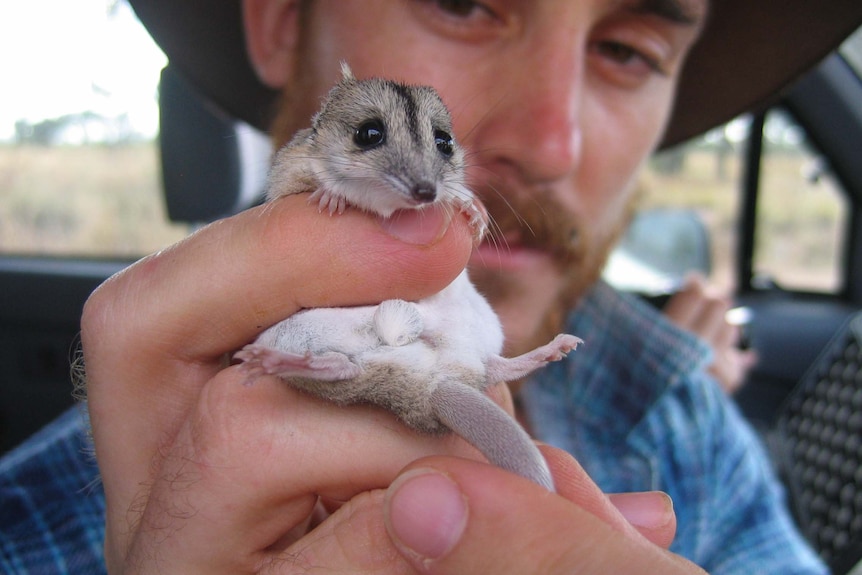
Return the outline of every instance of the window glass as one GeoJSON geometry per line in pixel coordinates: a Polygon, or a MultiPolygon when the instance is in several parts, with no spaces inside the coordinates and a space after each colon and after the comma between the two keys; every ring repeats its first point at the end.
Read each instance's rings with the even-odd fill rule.
{"type": "Polygon", "coordinates": [[[755,240],[754,273],[762,281],[774,282],[782,288],[802,291],[835,292],[841,288],[841,269],[842,243],[846,233],[848,206],[845,198],[825,159],[814,151],[808,143],[804,132],[788,115],[778,110],[773,110],[768,114],[765,125],[760,187],[757,212],[757,234],[755,240]]]}
{"type": "Polygon", "coordinates": [[[845,41],[840,48],[839,52],[855,71],[856,75],[862,77],[862,27],[861,27],[845,41]]]}
{"type": "MultiPolygon", "coordinates": [[[[685,269],[700,271],[714,284],[729,293],[738,288],[738,224],[745,156],[751,121],[749,116],[743,116],[690,142],[655,155],[644,169],[637,213],[632,227],[610,260],[605,276],[615,286],[648,294],[674,290],[685,276],[685,269]],[[685,244],[699,243],[690,231],[692,217],[697,221],[706,237],[707,258],[691,258],[685,244]],[[653,224],[642,226],[642,220],[653,224]]],[[[842,246],[845,241],[849,207],[836,179],[831,173],[827,162],[807,142],[804,131],[785,113],[773,109],[766,118],[757,213],[754,261],[755,284],[762,285],[776,284],[787,290],[835,293],[841,289],[842,246]]]]}
{"type": "Polygon", "coordinates": [[[0,3],[0,51],[7,56],[0,60],[0,77],[4,77],[3,102],[0,112],[0,254],[23,254],[111,256],[136,256],[152,252],[183,237],[189,228],[167,222],[161,191],[157,141],[158,119],[157,92],[159,73],[166,60],[124,1],[88,0],[35,0],[0,3]]]}

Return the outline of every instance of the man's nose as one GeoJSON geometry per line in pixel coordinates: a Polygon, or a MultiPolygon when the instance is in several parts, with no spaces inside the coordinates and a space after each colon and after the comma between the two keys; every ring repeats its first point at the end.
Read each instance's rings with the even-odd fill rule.
{"type": "Polygon", "coordinates": [[[476,141],[472,142],[474,150],[486,161],[502,161],[515,167],[526,181],[547,183],[564,177],[576,170],[581,158],[583,142],[582,113],[586,48],[576,46],[573,38],[568,38],[564,45],[552,42],[537,42],[526,58],[511,58],[518,66],[505,66],[500,77],[500,89],[496,105],[491,103],[491,110],[481,121],[475,132],[476,141]]]}

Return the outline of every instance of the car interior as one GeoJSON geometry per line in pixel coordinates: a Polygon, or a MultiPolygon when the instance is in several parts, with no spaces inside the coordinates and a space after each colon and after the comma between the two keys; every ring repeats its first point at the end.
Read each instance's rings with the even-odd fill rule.
{"type": "MultiPolygon", "coordinates": [[[[661,151],[651,163],[650,187],[662,187],[666,177],[679,176],[708,153],[710,172],[721,173],[733,209],[721,219],[709,210],[711,196],[680,196],[681,201],[648,199],[610,263],[605,278],[660,307],[692,270],[733,289],[736,313],[744,327],[744,345],[756,351],[758,361],[733,399],[763,436],[788,490],[791,508],[803,532],[836,573],[851,573],[862,562],[862,304],[862,29],[843,46],[766,107],[674,149],[661,151]],[[801,167],[774,175],[771,162],[796,157],[805,149],[801,167]],[[805,267],[828,270],[813,280],[804,274],[805,267]],[[789,213],[797,208],[808,228],[800,227],[789,213]],[[725,153],[731,166],[722,173],[725,153]]],[[[78,343],[79,319],[86,298],[101,282],[145,254],[80,255],[8,248],[3,231],[11,212],[0,210],[0,407],[0,453],[6,453],[76,402],[72,376],[80,366],[78,343]]],[[[157,162],[165,216],[188,230],[259,203],[269,154],[267,138],[210,104],[169,64],[162,70],[158,96],[160,124],[157,162]]],[[[0,144],[0,156],[34,144],[21,138],[0,144]]],[[[0,169],[0,205],[9,181],[0,169]]]]}

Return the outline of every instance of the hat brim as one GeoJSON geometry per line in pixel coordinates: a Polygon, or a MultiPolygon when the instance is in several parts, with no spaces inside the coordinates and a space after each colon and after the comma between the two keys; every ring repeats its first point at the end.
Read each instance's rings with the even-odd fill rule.
{"type": "MultiPolygon", "coordinates": [[[[766,105],[784,88],[821,60],[862,23],[862,3],[858,0],[713,0],[705,32],[690,54],[680,79],[674,109],[661,144],[666,147],[689,139],[729,120],[744,111],[766,105]]],[[[175,67],[202,93],[229,114],[263,130],[269,127],[278,93],[261,83],[251,67],[246,52],[240,1],[231,0],[129,0],[135,12],[175,67]]]]}

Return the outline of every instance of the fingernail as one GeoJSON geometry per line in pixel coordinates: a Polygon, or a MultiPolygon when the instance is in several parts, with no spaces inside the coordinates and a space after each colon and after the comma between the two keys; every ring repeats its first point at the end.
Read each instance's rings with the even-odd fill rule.
{"type": "Polygon", "coordinates": [[[420,209],[405,209],[396,211],[389,218],[380,218],[380,225],[387,234],[406,243],[418,245],[429,245],[440,239],[445,233],[451,221],[451,212],[438,205],[434,204],[420,209]]]}
{"type": "Polygon", "coordinates": [[[652,492],[614,494],[611,498],[612,502],[628,522],[637,527],[656,529],[666,526],[674,517],[673,504],[672,499],[665,493],[656,491],[652,492]]]}
{"type": "Polygon", "coordinates": [[[465,498],[457,484],[444,475],[433,470],[417,469],[402,475],[389,488],[386,507],[386,524],[391,537],[401,547],[421,560],[430,561],[444,556],[458,543],[466,526],[467,516],[467,507],[465,498]]]}

